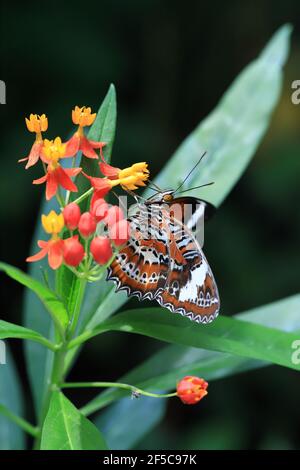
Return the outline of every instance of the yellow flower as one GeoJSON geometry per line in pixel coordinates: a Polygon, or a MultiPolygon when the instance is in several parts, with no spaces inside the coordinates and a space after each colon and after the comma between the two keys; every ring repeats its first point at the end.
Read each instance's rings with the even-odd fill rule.
{"type": "Polygon", "coordinates": [[[120,184],[123,189],[135,190],[140,186],[146,186],[145,182],[149,179],[149,173],[148,166],[146,162],[141,162],[132,165],[132,166],[119,171],[117,180],[112,180],[112,185],[120,184]],[[117,181],[119,183],[114,183],[117,181]]]}
{"type": "Polygon", "coordinates": [[[122,170],[118,168],[110,166],[105,162],[101,162],[99,166],[102,173],[110,179],[110,183],[112,187],[120,184],[123,189],[134,190],[141,186],[146,186],[145,182],[148,180],[149,176],[148,164],[146,162],[142,162],[136,163],[129,167],[122,170]]]}
{"type": "Polygon", "coordinates": [[[94,121],[96,117],[96,113],[91,114],[91,109],[90,107],[86,107],[84,106],[80,108],[81,107],[76,106],[74,110],[72,110],[72,119],[73,123],[80,126],[81,127],[90,126],[94,121]]]}
{"type": "Polygon", "coordinates": [[[48,120],[45,114],[40,115],[34,114],[30,114],[30,115],[29,119],[25,117],[27,128],[30,132],[34,132],[38,134],[42,133],[40,132],[45,132],[48,128],[48,120]]]}
{"type": "Polygon", "coordinates": [[[54,164],[54,166],[58,163],[59,159],[64,157],[65,155],[66,144],[63,144],[60,137],[57,137],[53,140],[51,140],[45,139],[42,151],[43,155],[43,161],[54,164]]]}
{"type": "Polygon", "coordinates": [[[42,215],[42,225],[46,233],[53,234],[51,235],[56,235],[61,231],[64,226],[64,218],[62,213],[58,215],[53,209],[46,217],[46,215],[42,215]]]}

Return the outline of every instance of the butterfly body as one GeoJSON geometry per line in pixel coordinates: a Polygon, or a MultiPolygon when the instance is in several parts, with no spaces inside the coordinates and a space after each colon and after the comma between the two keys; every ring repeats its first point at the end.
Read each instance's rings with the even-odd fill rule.
{"type": "Polygon", "coordinates": [[[144,201],[143,204],[135,204],[133,214],[129,216],[131,236],[126,245],[118,254],[108,270],[107,279],[115,282],[118,290],[126,291],[128,296],[135,296],[142,300],[156,300],[159,304],[172,312],[181,314],[198,323],[210,323],[218,314],[220,304],[218,290],[213,275],[202,250],[195,231],[198,220],[212,210],[211,205],[205,201],[191,197],[173,197],[173,190],[161,192],[144,201]]]}

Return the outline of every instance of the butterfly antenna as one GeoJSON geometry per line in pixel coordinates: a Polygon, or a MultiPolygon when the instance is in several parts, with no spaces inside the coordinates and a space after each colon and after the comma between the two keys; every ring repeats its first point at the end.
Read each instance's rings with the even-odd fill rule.
{"type": "Polygon", "coordinates": [[[156,183],[153,183],[155,182],[149,179],[148,180],[153,187],[154,188],[151,188],[148,184],[148,186],[150,189],[156,188],[154,189],[158,192],[162,192],[162,189],[158,187],[160,186],[156,185],[156,183]]]}
{"type": "Polygon", "coordinates": [[[191,175],[198,165],[199,165],[206,154],[207,152],[205,151],[201,156],[197,163],[194,166],[189,172],[182,182],[174,192],[175,193],[181,188],[188,179],[190,175],[191,175]]]}
{"type": "Polygon", "coordinates": [[[186,189],[186,190],[181,191],[180,190],[178,194],[182,194],[182,193],[197,189],[204,187],[209,186],[214,184],[214,182],[209,182],[211,183],[208,183],[194,187],[186,189]]]}
{"type": "Polygon", "coordinates": [[[134,198],[137,203],[139,199],[144,201],[147,200],[143,197],[139,195],[138,195],[131,190],[130,189],[126,189],[126,192],[134,198]]]}

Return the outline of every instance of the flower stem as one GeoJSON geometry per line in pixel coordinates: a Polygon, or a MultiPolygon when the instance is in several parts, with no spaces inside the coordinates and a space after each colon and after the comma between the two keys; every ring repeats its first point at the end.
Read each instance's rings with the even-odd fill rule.
{"type": "MultiPolygon", "coordinates": [[[[52,394],[54,391],[59,389],[60,384],[65,378],[67,371],[65,366],[65,362],[68,346],[68,340],[67,338],[54,353],[51,373],[50,374],[50,378],[45,395],[43,403],[42,410],[39,421],[39,428],[40,430],[36,436],[34,447],[36,449],[40,448],[41,432],[44,421],[48,412],[52,394]]],[[[79,287],[77,292],[77,296],[72,316],[70,328],[67,332],[67,337],[70,338],[75,333],[80,313],[82,302],[83,301],[86,284],[86,279],[80,279],[79,283],[79,287]]],[[[59,332],[56,326],[56,337],[59,337],[59,332]]]]}
{"type": "Polygon", "coordinates": [[[77,204],[78,204],[84,200],[88,197],[93,193],[94,189],[92,186],[91,188],[84,193],[76,199],[73,202],[77,204]]]}
{"type": "Polygon", "coordinates": [[[118,388],[128,390],[132,393],[137,393],[138,395],[142,395],[151,397],[156,398],[167,398],[177,396],[177,392],[173,392],[168,394],[160,394],[149,392],[128,384],[111,382],[70,382],[66,383],[63,383],[59,386],[62,388],[101,388],[118,388]]]}
{"type": "Polygon", "coordinates": [[[40,418],[39,423],[39,431],[36,437],[34,445],[34,449],[39,449],[40,445],[42,428],[48,411],[53,391],[57,388],[59,383],[63,380],[64,376],[64,367],[66,352],[66,343],[59,350],[54,353],[52,368],[50,378],[45,395],[40,418]]]}
{"type": "Polygon", "coordinates": [[[79,286],[77,294],[75,306],[73,312],[71,323],[68,333],[68,338],[72,338],[73,337],[76,330],[83,300],[87,282],[86,279],[80,279],[79,277],[79,286]]]}
{"type": "Polygon", "coordinates": [[[33,426],[25,420],[22,418],[16,415],[11,411],[3,405],[0,404],[0,412],[1,414],[9,419],[16,424],[26,432],[34,437],[38,435],[39,430],[38,428],[33,426]]]}

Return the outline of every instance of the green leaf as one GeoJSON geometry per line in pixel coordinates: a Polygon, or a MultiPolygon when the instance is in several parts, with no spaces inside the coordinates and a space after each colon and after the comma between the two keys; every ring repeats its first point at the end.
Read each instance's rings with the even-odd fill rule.
{"type": "MultiPolygon", "coordinates": [[[[245,170],[263,137],[268,127],[272,113],[279,99],[283,79],[282,68],[288,56],[291,27],[287,25],[279,29],[256,60],[246,67],[235,80],[213,111],[209,115],[184,141],[159,174],[154,180],[161,188],[177,187],[179,183],[178,175],[185,176],[188,172],[199,159],[203,152],[207,150],[207,155],[185,184],[183,189],[214,181],[214,185],[203,189],[203,194],[197,194],[215,205],[219,206],[245,170]]],[[[115,293],[109,282],[106,289],[103,289],[99,303],[94,307],[90,316],[91,320],[87,327],[91,328],[96,326],[113,313],[128,300],[123,293],[115,293]],[[105,294],[114,301],[108,310],[102,308],[101,303],[105,294]]],[[[149,196],[148,189],[143,196],[149,196]]]]}
{"type": "Polygon", "coordinates": [[[94,420],[95,425],[101,429],[105,439],[110,449],[115,450],[124,450],[133,449],[136,445],[146,435],[162,420],[166,410],[167,400],[161,399],[153,399],[146,397],[139,399],[132,399],[128,396],[110,407],[101,414],[97,416],[94,420]]]}
{"type": "MultiPolygon", "coordinates": [[[[17,415],[22,416],[23,412],[23,395],[17,371],[12,357],[6,343],[5,348],[5,364],[0,363],[0,404],[6,407],[17,415]]],[[[25,443],[24,433],[17,425],[4,416],[0,415],[0,450],[20,450],[24,449],[25,443]]]]}
{"type": "MultiPolygon", "coordinates": [[[[119,382],[132,384],[140,388],[148,390],[158,389],[167,391],[172,390],[179,379],[185,375],[199,375],[210,381],[245,371],[269,365],[267,362],[218,352],[172,344],[163,348],[124,376],[120,378],[119,382]]],[[[234,318],[289,332],[294,331],[300,332],[300,318],[299,314],[300,304],[300,295],[296,295],[237,315],[234,318]]],[[[98,410],[125,395],[123,391],[114,389],[109,389],[99,395],[80,410],[85,414],[89,414],[98,410]]]]}
{"type": "Polygon", "coordinates": [[[300,364],[293,364],[291,360],[292,344],[295,340],[299,339],[297,334],[283,332],[279,330],[240,320],[223,316],[218,317],[213,323],[206,325],[197,324],[187,319],[171,313],[163,308],[146,308],[148,309],[129,310],[115,316],[101,325],[89,334],[91,338],[101,332],[110,330],[141,334],[163,341],[188,346],[229,353],[235,355],[266,361],[294,369],[300,370],[300,364]]]}
{"type": "Polygon", "coordinates": [[[15,338],[29,340],[39,343],[52,350],[55,350],[55,345],[49,341],[37,332],[32,330],[15,324],[0,320],[0,340],[2,339],[15,338]]]}
{"type": "Polygon", "coordinates": [[[57,298],[54,292],[37,280],[21,271],[19,269],[4,263],[0,263],[0,270],[5,272],[10,277],[23,285],[34,292],[43,304],[52,318],[55,323],[59,328],[61,332],[64,332],[68,324],[69,320],[68,313],[65,307],[61,301],[57,298]]]}
{"type": "Polygon", "coordinates": [[[278,101],[282,87],[283,77],[282,68],[286,61],[289,49],[289,40],[291,32],[291,25],[285,25],[276,32],[258,58],[245,68],[235,80],[229,89],[224,95],[215,109],[184,141],[154,181],[160,188],[179,186],[178,175],[185,175],[199,159],[205,150],[207,155],[185,184],[182,189],[186,189],[213,181],[215,185],[203,189],[203,197],[216,206],[220,205],[241,176],[254,154],[268,127],[272,113],[278,101]]]}
{"type": "Polygon", "coordinates": [[[41,450],[100,450],[107,449],[106,445],[102,436],[95,426],[79,412],[73,404],[60,392],[53,392],[49,408],[42,431],[41,450]]]}
{"type": "MultiPolygon", "coordinates": [[[[115,136],[117,112],[116,99],[116,93],[114,85],[111,84],[103,102],[100,107],[95,120],[88,134],[90,140],[106,142],[103,152],[105,158],[108,163],[110,162],[112,149],[115,136]]],[[[82,156],[81,161],[81,166],[84,172],[91,176],[100,176],[98,160],[90,159],[82,156]]],[[[78,194],[84,193],[90,186],[88,180],[80,174],[75,181],[78,187],[78,194]]]]}

